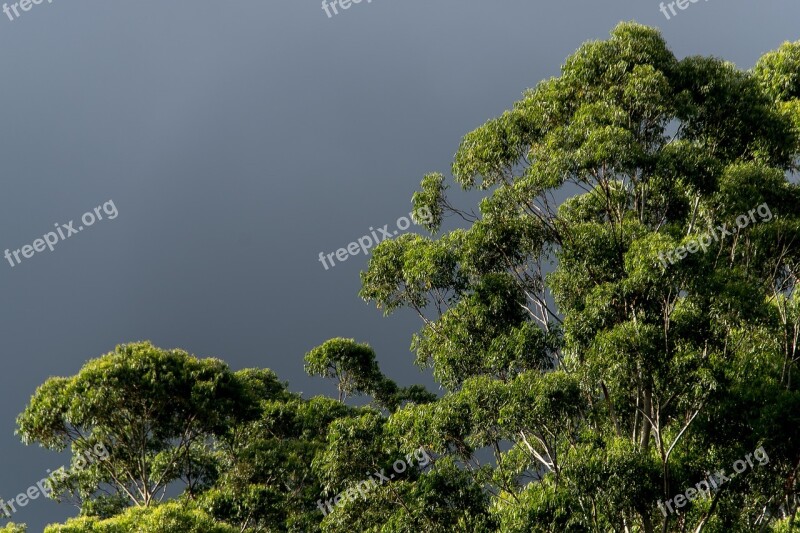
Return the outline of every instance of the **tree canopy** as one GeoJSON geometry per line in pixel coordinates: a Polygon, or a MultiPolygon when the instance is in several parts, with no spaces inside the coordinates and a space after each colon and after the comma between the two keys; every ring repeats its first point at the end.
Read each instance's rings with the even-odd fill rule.
{"type": "Polygon", "coordinates": [[[785,43],[746,72],[716,57],[676,58],[656,29],[622,22],[607,40],[586,43],[565,61],[560,76],[539,82],[507,111],[465,135],[455,156],[449,180],[442,172],[425,175],[412,204],[433,214],[424,224],[431,236],[407,234],[380,243],[361,276],[361,296],[388,315],[403,307],[418,313],[422,325],[410,343],[418,366],[430,370],[442,389],[438,397],[420,386],[400,387],[381,372],[373,349],[352,339],[333,338],[304,356],[308,374],[337,380],[338,399],[295,395],[269,370],[232,371],[222,362],[136,342],[90,362],[73,378],[52,378],[38,389],[17,422],[22,440],[78,455],[98,442],[107,444],[111,457],[65,479],[55,492],[82,501],[82,517],[48,528],[49,533],[141,531],[342,532],[702,532],[800,531],[800,293],[800,185],[800,43],[785,43]],[[477,205],[460,207],[451,185],[481,195],[477,205]],[[421,448],[433,458],[429,463],[397,466],[421,448]],[[372,397],[367,406],[346,405],[352,396],[372,397]],[[354,489],[381,474],[365,496],[354,489]]]}

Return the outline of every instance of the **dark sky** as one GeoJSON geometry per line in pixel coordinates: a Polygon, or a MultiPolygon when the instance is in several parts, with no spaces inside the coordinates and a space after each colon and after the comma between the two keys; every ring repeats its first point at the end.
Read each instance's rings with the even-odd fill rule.
{"type": "MultiPolygon", "coordinates": [[[[304,376],[303,353],[333,336],[353,337],[376,348],[383,370],[402,384],[430,382],[412,363],[410,336],[420,324],[406,312],[388,318],[358,298],[359,272],[367,263],[361,254],[326,271],[317,259],[320,251],[331,253],[369,232],[409,213],[411,196],[426,171],[447,171],[462,135],[510,106],[525,89],[552,75],[583,41],[606,37],[617,21],[632,20],[660,27],[676,55],[716,55],[749,69],[761,54],[799,36],[800,4],[795,0],[701,0],[668,21],[654,1],[372,0],[328,18],[317,0],[140,0],[123,2],[46,0],[12,21],[0,13],[0,72],[5,83],[0,111],[0,149],[3,189],[0,198],[0,251],[18,249],[73,219],[112,199],[119,216],[101,221],[12,267],[0,257],[0,278],[3,363],[0,384],[0,497],[9,500],[64,462],[64,457],[22,444],[14,434],[15,419],[37,386],[52,375],[74,375],[85,361],[112,350],[117,343],[148,339],[165,348],[181,347],[197,355],[222,357],[235,369],[256,366],[273,368],[296,392],[333,393],[332,386],[304,376]]],[[[39,498],[13,517],[40,532],[46,522],[66,519],[74,510],[39,498]]]]}

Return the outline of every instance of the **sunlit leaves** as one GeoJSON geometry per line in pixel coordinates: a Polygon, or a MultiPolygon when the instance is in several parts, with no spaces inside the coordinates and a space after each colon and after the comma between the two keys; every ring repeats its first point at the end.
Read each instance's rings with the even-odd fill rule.
{"type": "Polygon", "coordinates": [[[754,74],[770,96],[779,101],[786,101],[800,99],[800,40],[793,43],[785,42],[777,50],[766,53],[759,60],[754,69],[754,74]]]}
{"type": "Polygon", "coordinates": [[[127,497],[130,504],[149,506],[169,483],[187,476],[189,487],[213,474],[213,461],[202,466],[195,462],[203,455],[197,447],[205,444],[206,440],[253,416],[252,398],[248,398],[245,387],[221,360],[213,359],[198,359],[181,350],[162,350],[146,342],[119,345],[113,352],[87,363],[76,376],[69,378],[52,378],[36,391],[28,407],[18,418],[18,432],[26,442],[39,442],[52,449],[61,450],[70,445],[76,458],[83,450],[101,443],[110,450],[110,457],[83,470],[73,469],[60,488],[83,498],[93,495],[101,486],[127,497]]]}
{"type": "Polygon", "coordinates": [[[308,352],[305,357],[305,364],[306,372],[313,376],[337,379],[341,401],[347,396],[357,394],[363,394],[374,390],[382,377],[376,361],[374,352],[368,345],[356,343],[353,339],[334,338],[308,352]]]}

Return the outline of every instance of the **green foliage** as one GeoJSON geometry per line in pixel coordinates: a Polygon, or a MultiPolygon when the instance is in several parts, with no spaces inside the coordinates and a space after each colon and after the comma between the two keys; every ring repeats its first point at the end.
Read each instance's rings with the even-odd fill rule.
{"type": "Polygon", "coordinates": [[[20,525],[13,523],[9,523],[1,529],[0,528],[0,533],[26,533],[27,529],[25,525],[20,525]]]}
{"type": "Polygon", "coordinates": [[[321,517],[315,503],[322,494],[324,481],[313,468],[317,456],[325,451],[328,440],[329,426],[338,421],[360,415],[360,410],[350,408],[332,399],[316,397],[307,401],[294,397],[263,400],[259,419],[230,429],[219,441],[220,463],[221,474],[214,487],[199,496],[200,505],[215,518],[249,531],[314,531],[321,517]]]}
{"type": "Polygon", "coordinates": [[[800,40],[793,43],[785,42],[776,50],[765,54],[758,61],[754,69],[754,74],[768,95],[778,101],[787,101],[800,98],[800,40]]]}
{"type": "Polygon", "coordinates": [[[343,401],[349,396],[367,394],[371,395],[378,406],[392,412],[406,402],[423,403],[434,401],[437,397],[418,385],[407,387],[401,387],[381,373],[373,350],[367,344],[358,344],[352,339],[334,338],[308,352],[305,357],[305,368],[308,375],[338,379],[339,401],[343,401]]]}
{"type": "Polygon", "coordinates": [[[181,502],[171,502],[150,507],[131,508],[122,514],[113,518],[99,520],[95,518],[85,517],[70,520],[64,525],[50,525],[45,528],[44,533],[240,533],[239,529],[216,521],[208,514],[192,505],[186,505],[181,502]]]}
{"type": "MultiPolygon", "coordinates": [[[[793,44],[765,56],[751,74],[715,58],[693,57],[677,61],[656,30],[631,23],[618,25],[609,40],[587,43],[566,61],[560,77],[542,82],[506,112],[466,135],[453,161],[453,180],[464,189],[484,189],[479,218],[468,228],[443,233],[437,239],[409,238],[382,243],[362,277],[362,296],[389,312],[401,307],[413,308],[425,322],[412,345],[419,364],[432,366],[435,378],[451,391],[436,403],[395,411],[387,426],[405,442],[424,442],[438,453],[458,459],[493,494],[492,511],[504,531],[571,531],[709,529],[754,530],[775,513],[775,500],[797,508],[798,438],[796,434],[798,318],[785,298],[795,299],[800,249],[798,188],[785,177],[798,161],[800,132],[794,83],[800,73],[793,44]],[[701,477],[704,469],[722,468],[761,445],[774,450],[771,464],[711,500],[702,499],[688,506],[680,517],[664,517],[655,505],[701,477]],[[688,246],[678,262],[665,262],[661,255],[688,246]],[[493,455],[492,466],[473,467],[486,451],[493,455]],[[569,196],[560,206],[554,198],[569,196]]],[[[443,217],[465,212],[449,205],[442,175],[429,173],[414,200],[441,208],[443,217]]]]}
{"type": "Polygon", "coordinates": [[[80,495],[85,516],[47,531],[163,531],[411,532],[792,531],[798,528],[800,453],[800,188],[786,177],[800,162],[800,43],[786,44],[764,56],[750,73],[714,57],[675,58],[656,29],[624,22],[606,40],[587,43],[565,61],[560,76],[538,83],[507,111],[464,136],[452,163],[453,184],[482,195],[476,206],[462,210],[446,198],[450,185],[442,173],[427,173],[413,199],[415,209],[430,211],[430,237],[408,234],[380,243],[363,275],[360,295],[388,314],[405,307],[419,314],[423,325],[411,342],[418,366],[429,369],[445,391],[439,398],[419,386],[401,387],[381,373],[374,350],[351,339],[333,338],[305,354],[307,373],[338,381],[338,400],[293,395],[269,370],[230,371],[224,364],[137,342],[87,364],[75,378],[52,378],[40,387],[18,421],[23,440],[76,454],[101,441],[110,446],[112,458],[68,479],[58,492],[80,495]],[[669,514],[660,505],[759,449],[768,455],[716,491],[693,498],[669,514]],[[353,488],[422,448],[434,456],[358,496],[353,488]],[[183,498],[155,506],[155,489],[183,481],[183,498]],[[360,394],[373,398],[370,407],[348,407],[344,401],[360,394]],[[450,215],[458,216],[468,227],[444,228],[450,215]],[[112,498],[99,498],[99,487],[112,487],[112,498]],[[344,493],[330,513],[323,503],[344,493]]]}
{"type": "Polygon", "coordinates": [[[421,190],[415,193],[412,200],[414,208],[414,212],[427,212],[432,215],[426,220],[414,220],[430,231],[435,232],[441,227],[443,213],[448,204],[446,203],[445,194],[447,187],[444,183],[444,176],[440,173],[431,173],[424,177],[421,184],[421,190]]]}
{"type": "Polygon", "coordinates": [[[102,488],[134,505],[150,505],[173,482],[183,482],[189,493],[214,480],[215,466],[207,447],[208,439],[245,420],[243,416],[254,411],[245,387],[222,361],[214,359],[200,360],[180,350],[162,350],[146,342],[118,346],[115,351],[89,362],[73,378],[51,378],[36,391],[26,409],[18,418],[18,432],[26,443],[37,442],[48,448],[60,451],[70,445],[75,459],[87,450],[103,444],[111,455],[82,469],[71,469],[70,474],[53,487],[56,494],[73,496],[80,501],[89,499],[102,488]]]}
{"type": "Polygon", "coordinates": [[[376,389],[382,377],[376,361],[374,352],[368,345],[356,343],[353,339],[336,338],[328,341],[307,353],[305,357],[306,371],[309,375],[337,379],[340,402],[348,396],[367,393],[376,389]]]}

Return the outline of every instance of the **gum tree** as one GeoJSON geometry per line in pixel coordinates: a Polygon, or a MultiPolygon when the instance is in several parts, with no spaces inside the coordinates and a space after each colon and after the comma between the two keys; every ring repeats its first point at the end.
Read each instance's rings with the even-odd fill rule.
{"type": "Polygon", "coordinates": [[[378,407],[394,412],[404,402],[425,403],[434,401],[437,397],[418,385],[400,387],[381,372],[373,349],[368,344],[359,344],[352,339],[334,338],[311,350],[305,356],[305,370],[309,375],[337,380],[338,400],[343,403],[349,395],[370,395],[378,407]]]}
{"type": "Polygon", "coordinates": [[[430,209],[432,239],[409,234],[378,246],[363,277],[361,295],[388,313],[403,307],[417,311],[424,325],[411,344],[420,365],[429,367],[449,394],[435,404],[409,406],[392,415],[389,424],[405,444],[423,444],[458,463],[491,497],[490,511],[501,531],[751,531],[796,515],[800,448],[800,392],[797,379],[799,322],[796,287],[800,254],[800,189],[787,178],[798,168],[800,109],[798,105],[798,44],[788,44],[762,59],[752,73],[711,57],[676,59],[656,30],[627,22],[614,29],[609,40],[587,43],[567,59],[560,76],[539,83],[508,111],[466,135],[455,156],[451,175],[461,189],[483,191],[477,215],[455,206],[442,173],[428,174],[414,198],[415,209],[430,209]],[[762,445],[769,454],[769,466],[754,466],[734,482],[679,506],[672,498],[716,470],[727,467],[762,445]],[[443,232],[443,220],[454,215],[466,225],[443,232]],[[677,249],[680,260],[670,263],[659,258],[677,249]],[[478,460],[488,452],[494,456],[490,467],[478,460]]]}
{"type": "Polygon", "coordinates": [[[388,314],[405,307],[419,314],[423,325],[411,342],[418,366],[431,369],[445,393],[438,399],[420,387],[400,388],[380,372],[373,349],[350,339],[333,339],[310,351],[304,360],[309,374],[338,380],[339,399],[304,399],[288,391],[269,370],[230,371],[223,363],[141,343],[126,345],[88,364],[73,378],[52,378],[39,388],[17,423],[24,441],[77,454],[102,441],[111,454],[56,490],[90,499],[89,514],[47,531],[269,531],[407,533],[426,532],[705,532],[797,531],[800,464],[800,297],[796,291],[800,258],[800,188],[796,183],[800,146],[800,43],[786,43],[746,72],[713,57],[675,58],[656,30],[628,22],[614,29],[609,40],[587,43],[566,60],[560,76],[539,83],[509,110],[464,136],[451,168],[454,185],[482,196],[476,208],[458,208],[443,173],[426,175],[413,201],[432,237],[405,235],[378,245],[362,278],[361,295],[388,314]],[[324,517],[320,501],[341,493],[421,447],[433,458],[359,497],[344,499],[324,517]],[[177,501],[157,503],[168,483],[182,480],[187,489],[177,501]],[[355,394],[372,396],[372,407],[348,407],[344,401],[355,394]],[[720,483],[711,491],[693,489],[712,475],[720,483]],[[112,489],[112,499],[94,498],[100,487],[112,489]]]}
{"type": "Polygon", "coordinates": [[[56,498],[72,496],[84,505],[84,513],[110,515],[129,505],[145,507],[162,500],[171,484],[182,483],[190,495],[215,480],[216,464],[209,440],[249,418],[257,416],[257,411],[245,384],[219,359],[198,359],[181,350],[162,350],[147,342],[118,345],[115,351],[87,363],[74,377],[52,377],[37,389],[26,409],[17,419],[18,433],[26,444],[36,443],[56,451],[71,449],[74,463],[87,450],[101,444],[109,451],[109,457],[81,469],[72,469],[53,487],[56,498]]]}

